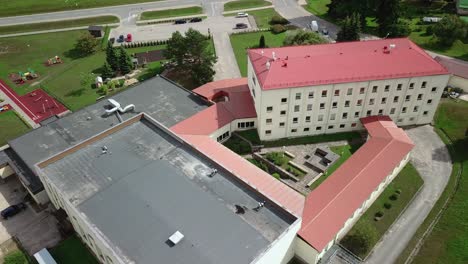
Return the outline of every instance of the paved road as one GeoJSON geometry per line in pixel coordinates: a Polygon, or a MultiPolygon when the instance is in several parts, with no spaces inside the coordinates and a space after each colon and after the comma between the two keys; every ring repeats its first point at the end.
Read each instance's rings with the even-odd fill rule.
{"type": "Polygon", "coordinates": [[[137,15],[144,11],[149,10],[174,7],[188,5],[202,5],[207,13],[207,14],[212,16],[222,13],[223,3],[228,1],[226,0],[167,0],[162,1],[134,4],[95,8],[48,13],[23,16],[8,17],[0,18],[0,26],[16,24],[23,24],[59,20],[108,15],[114,15],[120,18],[122,24],[134,24],[137,15]]]}
{"type": "Polygon", "coordinates": [[[237,78],[241,77],[238,65],[231,45],[229,36],[227,32],[218,32],[213,34],[213,40],[217,54],[218,60],[214,68],[216,72],[214,79],[219,80],[233,78],[237,78]]]}
{"type": "Polygon", "coordinates": [[[419,172],[424,181],[423,189],[419,192],[417,196],[396,222],[391,227],[377,246],[371,256],[367,259],[366,263],[373,264],[393,264],[400,254],[405,249],[417,230],[431,210],[433,206],[445,188],[450,176],[452,170],[452,166],[449,154],[445,145],[440,139],[431,126],[427,125],[406,130],[406,131],[416,146],[411,154],[411,162],[419,172]]]}

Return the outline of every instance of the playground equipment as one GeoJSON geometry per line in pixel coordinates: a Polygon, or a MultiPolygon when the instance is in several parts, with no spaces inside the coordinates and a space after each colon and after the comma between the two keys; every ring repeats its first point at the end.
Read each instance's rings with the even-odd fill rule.
{"type": "Polygon", "coordinates": [[[63,63],[63,62],[59,56],[54,56],[53,58],[49,58],[47,61],[47,65],[49,66],[57,64],[59,64],[63,63]]]}
{"type": "Polygon", "coordinates": [[[38,76],[33,69],[29,68],[27,70],[29,71],[25,72],[18,72],[19,78],[20,78],[19,83],[23,83],[28,80],[36,79],[38,76]]]}

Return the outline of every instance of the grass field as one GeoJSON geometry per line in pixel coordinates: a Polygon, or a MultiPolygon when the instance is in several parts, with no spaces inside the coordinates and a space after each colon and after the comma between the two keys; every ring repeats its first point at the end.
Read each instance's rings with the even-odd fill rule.
{"type": "Polygon", "coordinates": [[[234,1],[224,4],[224,11],[229,11],[240,10],[258,7],[266,6],[270,6],[271,4],[272,3],[264,0],[237,0],[239,1],[234,1]]]}
{"type": "Polygon", "coordinates": [[[339,155],[340,155],[340,157],[327,171],[323,173],[323,175],[314,182],[309,188],[312,190],[314,189],[327,179],[333,172],[337,169],[355,152],[359,149],[360,145],[354,144],[356,145],[354,145],[333,146],[329,148],[335,153],[339,155]]]}
{"type": "Polygon", "coordinates": [[[451,178],[444,192],[423,224],[419,229],[405,252],[398,258],[398,263],[405,263],[406,258],[418,239],[436,216],[451,193],[455,192],[453,199],[449,202],[448,207],[434,228],[425,241],[419,252],[415,257],[412,263],[418,264],[429,263],[437,263],[458,264],[467,263],[468,257],[467,247],[468,243],[468,200],[468,150],[468,138],[466,135],[468,127],[468,102],[445,99],[441,101],[435,117],[435,124],[443,141],[449,145],[449,150],[454,164],[451,178]],[[456,180],[458,172],[461,172],[460,181],[458,187],[456,180]],[[447,135],[453,143],[449,143],[446,137],[447,135]]]}
{"type": "Polygon", "coordinates": [[[0,113],[0,147],[6,144],[8,140],[13,139],[25,133],[31,129],[14,111],[9,111],[0,113]]]}
{"type": "MultiPolygon", "coordinates": [[[[256,23],[258,28],[269,28],[270,26],[269,21],[270,23],[271,18],[276,15],[280,16],[279,15],[273,8],[268,8],[264,9],[248,11],[248,14],[254,17],[256,23]]],[[[236,14],[237,13],[233,13],[229,14],[225,14],[225,16],[235,16],[236,14]]]]}
{"type": "Polygon", "coordinates": [[[53,12],[59,11],[80,9],[89,8],[109,6],[116,5],[133,4],[138,3],[158,1],[158,0],[86,0],[26,0],[18,1],[0,0],[1,7],[0,10],[0,17],[13,16],[25,15],[38,13],[53,12]]]}
{"type": "Polygon", "coordinates": [[[52,256],[58,264],[97,264],[99,263],[96,259],[76,235],[72,235],[74,236],[70,237],[63,241],[57,246],[51,249],[50,252],[52,256]]]}
{"type": "Polygon", "coordinates": [[[307,5],[304,6],[305,9],[313,14],[314,14],[320,17],[325,17],[328,11],[328,7],[325,5],[327,5],[332,1],[330,0],[307,0],[307,5]]]}
{"type": "MultiPolygon", "coordinates": [[[[372,224],[377,231],[378,239],[382,237],[391,225],[394,222],[422,185],[423,181],[416,169],[409,163],[408,163],[389,185],[385,189],[381,194],[365,213],[363,214],[355,225],[348,234],[352,234],[354,229],[363,224],[372,224]],[[388,198],[398,190],[402,191],[398,198],[398,199],[394,201],[388,198]],[[378,221],[374,221],[375,215],[378,211],[383,212],[383,217],[378,221]],[[387,209],[384,206],[385,202],[391,204],[391,208],[387,209]]],[[[364,254],[358,256],[364,258],[369,252],[370,250],[364,254]]]]}
{"type": "Polygon", "coordinates": [[[101,16],[99,17],[85,18],[81,19],[67,20],[39,23],[27,24],[7,26],[0,27],[0,35],[12,34],[17,33],[38,31],[58,29],[76,27],[86,26],[93,25],[101,25],[114,23],[118,23],[119,19],[114,16],[101,16]]]}
{"type": "Polygon", "coordinates": [[[152,11],[143,12],[140,19],[143,20],[157,19],[175,17],[194,15],[200,14],[204,13],[202,7],[198,6],[192,6],[190,7],[181,8],[175,9],[171,9],[152,11]]]}
{"type": "Polygon", "coordinates": [[[266,44],[269,47],[278,47],[283,45],[283,41],[287,33],[274,34],[268,31],[264,32],[249,33],[232,35],[231,34],[230,38],[234,53],[242,76],[244,77],[247,76],[247,49],[257,47],[261,35],[264,35],[266,44]]]}

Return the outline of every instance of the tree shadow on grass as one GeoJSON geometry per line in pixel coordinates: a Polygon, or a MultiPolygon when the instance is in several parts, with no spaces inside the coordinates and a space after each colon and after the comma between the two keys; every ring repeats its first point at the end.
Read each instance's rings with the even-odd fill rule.
{"type": "Polygon", "coordinates": [[[73,60],[85,57],[78,49],[74,48],[69,50],[65,52],[64,51],[64,56],[68,58],[73,60]]]}
{"type": "Polygon", "coordinates": [[[75,90],[68,92],[70,93],[65,94],[65,97],[79,97],[83,95],[86,89],[85,88],[82,88],[75,90]]]}

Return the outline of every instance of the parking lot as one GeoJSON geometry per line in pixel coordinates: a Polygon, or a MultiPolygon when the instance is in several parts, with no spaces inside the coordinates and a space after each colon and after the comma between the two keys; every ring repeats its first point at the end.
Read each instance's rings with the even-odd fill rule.
{"type": "Polygon", "coordinates": [[[251,28],[248,18],[224,17],[208,17],[201,22],[193,23],[179,24],[167,23],[132,27],[122,26],[111,31],[109,36],[112,38],[118,39],[120,35],[128,36],[126,34],[132,34],[133,42],[139,42],[157,40],[165,40],[170,38],[173,32],[177,31],[184,32],[191,28],[195,29],[204,34],[208,34],[208,30],[212,33],[221,33],[225,32],[229,33],[237,31],[246,30],[251,28]],[[247,24],[247,29],[234,29],[237,23],[243,23],[247,24]]]}
{"type": "MultiPolygon", "coordinates": [[[[17,237],[21,244],[30,255],[45,247],[51,247],[55,245],[60,241],[61,237],[56,225],[56,219],[45,210],[37,212],[37,206],[33,206],[32,202],[26,201],[26,209],[6,220],[0,217],[0,244],[7,243],[13,236],[17,237]]],[[[12,205],[23,202],[27,192],[15,176],[10,176],[5,183],[0,184],[0,211],[12,205]]]]}

